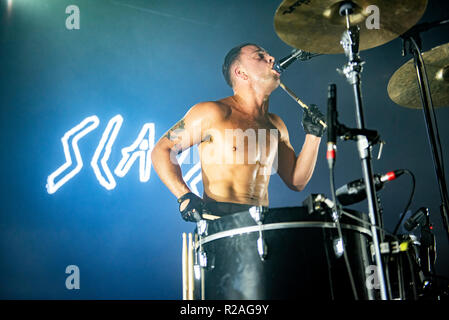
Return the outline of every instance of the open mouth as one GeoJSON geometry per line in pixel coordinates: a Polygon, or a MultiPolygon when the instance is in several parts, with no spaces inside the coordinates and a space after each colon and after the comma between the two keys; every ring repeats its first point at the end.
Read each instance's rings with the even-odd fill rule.
{"type": "Polygon", "coordinates": [[[277,63],[273,64],[271,69],[279,76],[280,76],[281,72],[279,64],[275,64],[277,63]]]}

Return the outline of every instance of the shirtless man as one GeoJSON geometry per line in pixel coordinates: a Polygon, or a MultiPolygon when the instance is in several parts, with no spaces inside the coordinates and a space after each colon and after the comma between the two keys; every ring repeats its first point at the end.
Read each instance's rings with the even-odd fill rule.
{"type": "Polygon", "coordinates": [[[225,59],[223,66],[224,78],[234,91],[234,95],[217,101],[200,102],[189,109],[183,118],[170,129],[156,144],[151,155],[153,167],[163,182],[179,201],[182,218],[187,221],[199,221],[206,210],[217,216],[221,216],[242,211],[252,206],[269,207],[268,187],[273,166],[286,185],[294,191],[301,191],[310,180],[316,163],[319,146],[324,129],[319,120],[325,119],[316,106],[311,106],[310,112],[304,112],[302,123],[306,136],[301,152],[298,157],[289,141],[287,128],[280,117],[268,111],[270,93],[280,84],[279,74],[272,69],[275,59],[262,48],[253,44],[243,44],[230,50],[225,59]],[[180,167],[176,159],[176,155],[194,145],[198,145],[202,170],[204,192],[203,199],[193,194],[184,181],[180,167]]]}

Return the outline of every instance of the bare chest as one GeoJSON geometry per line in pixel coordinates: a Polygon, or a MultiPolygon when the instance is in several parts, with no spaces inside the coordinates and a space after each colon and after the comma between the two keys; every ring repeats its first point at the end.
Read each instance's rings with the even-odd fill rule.
{"type": "Polygon", "coordinates": [[[214,164],[255,165],[271,166],[277,152],[279,133],[275,126],[267,121],[250,121],[242,119],[230,119],[215,126],[206,132],[204,142],[200,144],[201,149],[202,161],[208,161],[214,164]]]}

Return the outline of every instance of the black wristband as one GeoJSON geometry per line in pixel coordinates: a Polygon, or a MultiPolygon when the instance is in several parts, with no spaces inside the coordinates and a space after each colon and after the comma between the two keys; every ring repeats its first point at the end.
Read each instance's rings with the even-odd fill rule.
{"type": "Polygon", "coordinates": [[[320,124],[320,120],[324,122],[324,116],[320,111],[316,105],[311,104],[309,109],[308,110],[304,110],[302,121],[302,125],[304,130],[306,134],[310,134],[314,135],[318,137],[322,137],[323,133],[324,133],[325,129],[321,123],[320,124]]]}
{"type": "Polygon", "coordinates": [[[197,197],[194,193],[190,192],[188,192],[177,199],[177,201],[180,205],[184,200],[189,199],[193,198],[191,197],[194,196],[192,197],[197,197]]]}
{"type": "Polygon", "coordinates": [[[192,192],[188,192],[182,196],[177,199],[177,201],[179,204],[179,210],[183,219],[189,222],[199,222],[202,218],[203,205],[203,200],[192,192]],[[185,208],[181,211],[181,203],[188,199],[189,199],[189,202],[185,208]]]}

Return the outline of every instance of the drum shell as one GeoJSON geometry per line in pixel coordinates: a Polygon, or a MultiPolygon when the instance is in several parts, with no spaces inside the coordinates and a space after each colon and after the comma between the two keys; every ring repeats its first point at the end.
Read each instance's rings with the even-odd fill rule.
{"type": "MultiPolygon", "coordinates": [[[[261,233],[257,224],[248,212],[237,213],[208,223],[207,229],[202,239],[201,249],[207,255],[207,266],[203,268],[202,278],[204,291],[195,290],[196,298],[215,299],[294,299],[301,298],[316,299],[352,299],[353,295],[343,257],[336,255],[335,246],[338,236],[335,226],[328,215],[309,215],[305,207],[292,207],[271,209],[264,216],[261,233]],[[257,241],[261,234],[267,249],[267,255],[263,261],[258,252],[257,241]],[[252,231],[240,233],[238,229],[250,227],[252,231]],[[223,231],[231,235],[216,239],[223,231]]],[[[357,287],[358,296],[362,299],[370,299],[374,294],[366,288],[366,269],[372,262],[369,253],[370,232],[364,225],[342,217],[341,222],[344,241],[357,287]]],[[[351,213],[366,221],[368,219],[357,212],[351,213]]],[[[202,285],[198,282],[195,287],[199,289],[202,285]]]]}
{"type": "MultiPolygon", "coordinates": [[[[403,243],[407,242],[407,250],[395,253],[385,254],[387,262],[388,277],[391,289],[390,290],[392,299],[401,300],[415,300],[419,299],[423,292],[426,277],[422,270],[420,258],[420,250],[421,244],[414,235],[398,235],[399,242],[403,243]]],[[[390,238],[386,238],[390,241],[394,241],[396,239],[390,238]]]]}

